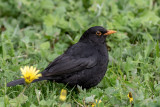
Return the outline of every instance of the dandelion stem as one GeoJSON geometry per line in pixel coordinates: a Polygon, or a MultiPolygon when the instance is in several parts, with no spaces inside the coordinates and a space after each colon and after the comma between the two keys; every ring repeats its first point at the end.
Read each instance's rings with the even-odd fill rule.
{"type": "Polygon", "coordinates": [[[25,85],[25,86],[23,90],[19,95],[24,93],[24,92],[29,85],[25,85]]]}
{"type": "Polygon", "coordinates": [[[73,99],[79,106],[84,107],[82,104],[75,100],[76,99],[72,96],[73,99]]]}

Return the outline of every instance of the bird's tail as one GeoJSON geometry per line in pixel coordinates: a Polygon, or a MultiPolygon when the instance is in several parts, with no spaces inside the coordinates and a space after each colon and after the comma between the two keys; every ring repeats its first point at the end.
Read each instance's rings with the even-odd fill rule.
{"type": "Polygon", "coordinates": [[[12,86],[24,84],[25,82],[23,78],[17,80],[15,80],[8,83],[7,82],[7,87],[11,87],[12,86]]]}
{"type": "MultiPolygon", "coordinates": [[[[15,80],[8,83],[7,82],[7,87],[16,86],[17,85],[21,85],[25,84],[25,82],[24,78],[20,78],[22,79],[15,80]]],[[[32,83],[39,81],[46,80],[50,79],[46,77],[40,77],[40,78],[33,81],[32,83]]]]}

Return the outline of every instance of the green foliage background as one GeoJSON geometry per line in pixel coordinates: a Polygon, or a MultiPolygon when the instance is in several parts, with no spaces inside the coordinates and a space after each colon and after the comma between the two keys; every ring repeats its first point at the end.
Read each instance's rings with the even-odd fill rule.
{"type": "Polygon", "coordinates": [[[5,106],[34,106],[58,106],[67,107],[79,105],[90,106],[90,102],[95,102],[95,100],[103,100],[99,107],[108,106],[133,106],[137,107],[142,106],[150,106],[154,107],[160,105],[160,29],[160,0],[78,0],[25,0],[0,0],[0,105],[5,106]],[[81,90],[80,87],[78,93],[75,88],[74,90],[67,88],[68,92],[67,100],[64,102],[59,101],[60,89],[67,87],[63,84],[49,83],[45,81],[33,84],[25,91],[23,98],[18,98],[24,100],[15,100],[22,90],[23,90],[24,86],[18,86],[9,88],[5,86],[6,83],[12,80],[20,78],[20,67],[27,65],[33,65],[42,71],[51,61],[61,54],[71,45],[77,42],[84,31],[93,26],[98,26],[96,25],[102,26],[108,29],[112,29],[117,30],[117,33],[107,38],[107,43],[109,50],[110,61],[106,75],[99,85],[88,90],[81,90]],[[130,91],[133,95],[134,102],[130,105],[127,95],[130,91]]]}

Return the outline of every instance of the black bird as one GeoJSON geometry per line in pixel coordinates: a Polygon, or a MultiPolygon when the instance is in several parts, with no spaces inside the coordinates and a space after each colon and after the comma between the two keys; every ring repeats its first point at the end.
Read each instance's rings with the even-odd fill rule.
{"type": "MultiPolygon", "coordinates": [[[[78,85],[84,87],[82,88],[87,88],[87,89],[97,85],[102,79],[104,76],[106,72],[109,60],[108,59],[108,53],[105,40],[106,40],[107,35],[117,32],[112,30],[107,30],[104,28],[100,26],[90,27],[87,31],[86,30],[80,39],[79,42],[71,46],[65,53],[58,57],[51,63],[48,66],[45,70],[41,72],[43,76],[38,79],[33,81],[34,82],[40,81],[43,80],[49,80],[54,81],[60,83],[68,84],[70,86],[74,86],[78,85]]],[[[20,84],[24,84],[25,82],[23,78],[8,83],[7,85],[8,87],[13,86],[20,84]]]]}

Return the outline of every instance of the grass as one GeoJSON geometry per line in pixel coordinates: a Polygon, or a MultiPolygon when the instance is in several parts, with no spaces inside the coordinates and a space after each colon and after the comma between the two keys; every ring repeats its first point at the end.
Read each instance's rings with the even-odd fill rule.
{"type": "Polygon", "coordinates": [[[57,0],[47,0],[43,1],[39,0],[22,0],[8,1],[0,0],[0,76],[0,105],[5,107],[10,106],[25,106],[23,107],[32,106],[32,107],[39,106],[44,106],[48,107],[55,106],[69,107],[80,106],[91,106],[91,103],[96,102],[96,100],[102,100],[98,107],[109,106],[133,106],[137,107],[142,106],[153,107],[160,106],[160,30],[160,1],[158,0],[101,0],[87,0],[89,1],[81,0],[78,1],[72,0],[61,1],[57,0]],[[79,39],[83,32],[92,26],[96,26],[99,25],[109,29],[117,30],[117,34],[108,37],[106,42],[108,46],[110,60],[107,73],[99,85],[88,90],[83,90],[79,87],[74,89],[61,84],[44,81],[32,84],[26,89],[23,95],[19,95],[24,90],[24,86],[6,87],[7,82],[20,78],[20,67],[28,65],[36,67],[42,71],[51,61],[61,54],[71,45],[76,43],[79,39]],[[60,91],[64,88],[68,92],[66,101],[62,102],[59,99],[60,91]],[[132,105],[129,101],[127,96],[130,91],[133,96],[133,100],[132,105]]]}

